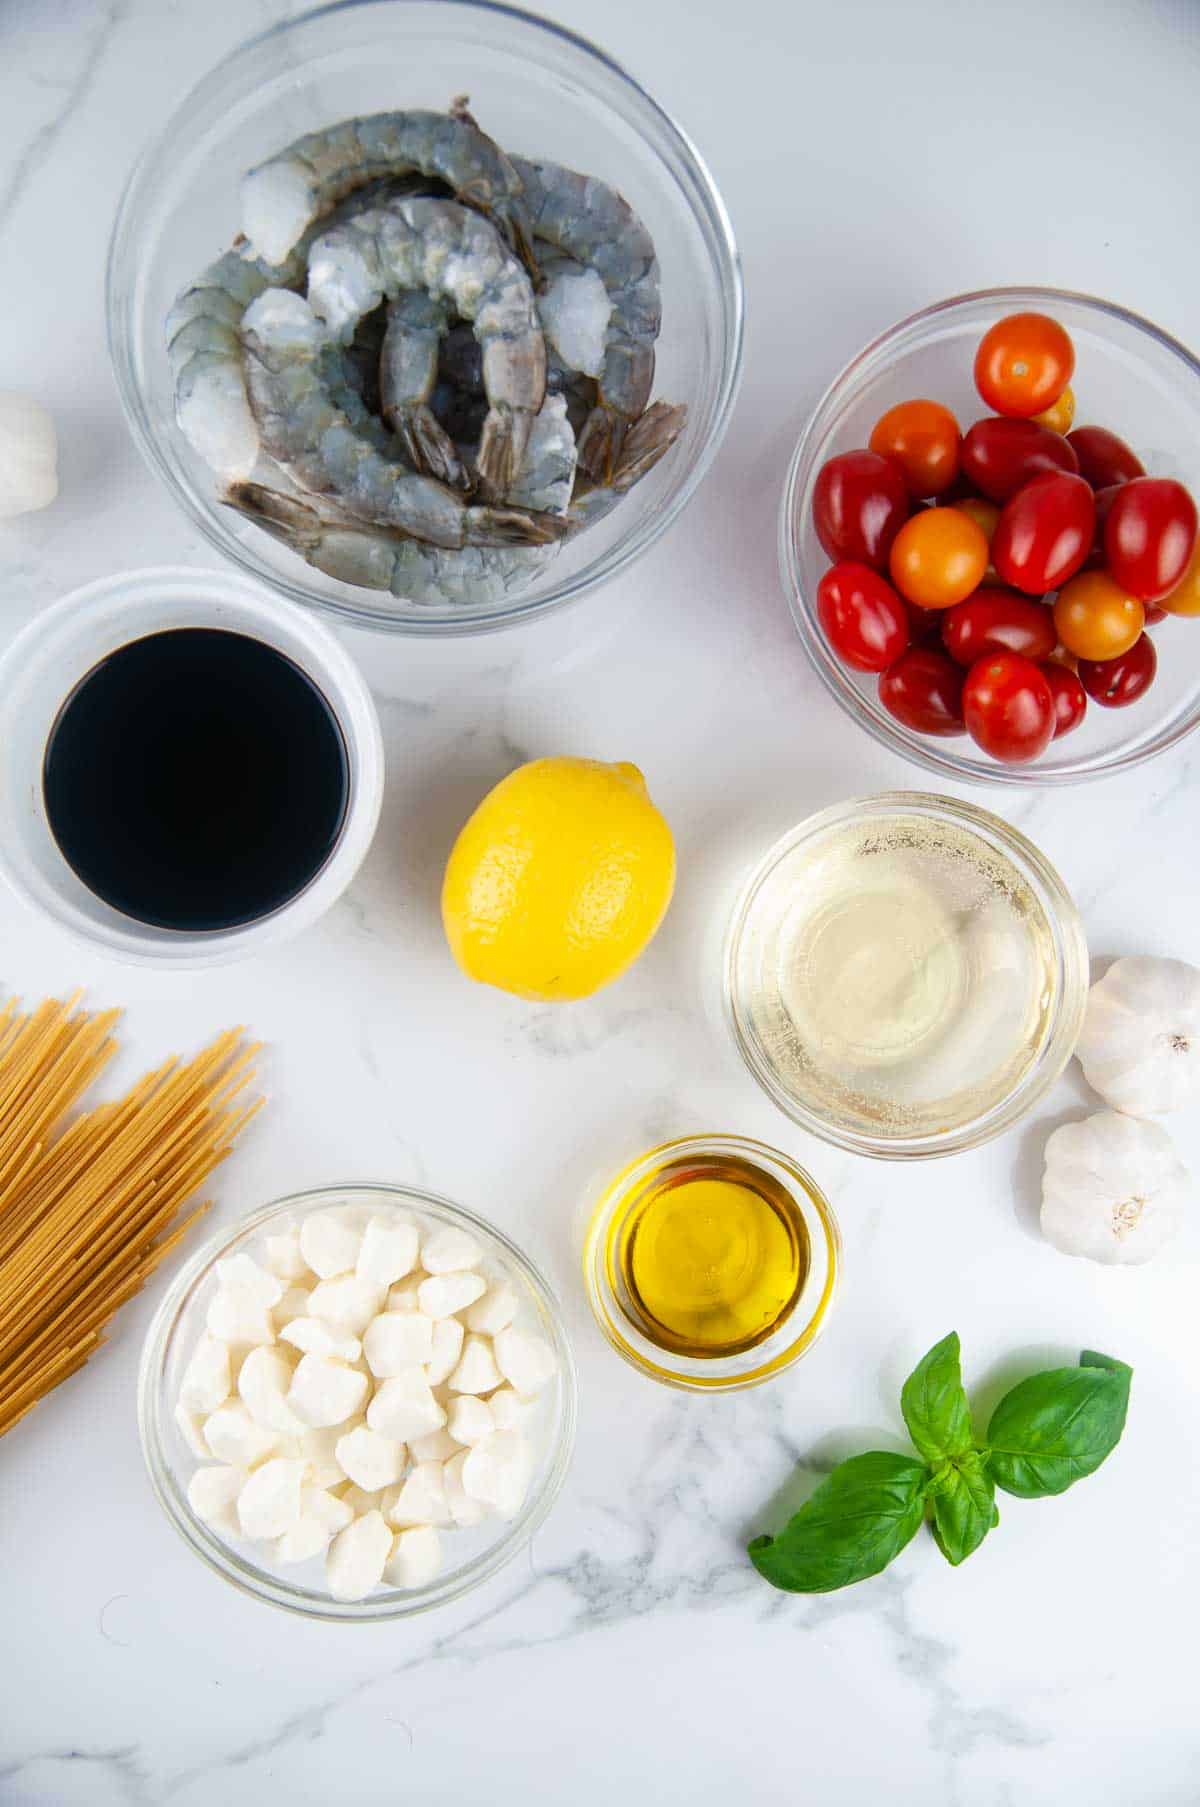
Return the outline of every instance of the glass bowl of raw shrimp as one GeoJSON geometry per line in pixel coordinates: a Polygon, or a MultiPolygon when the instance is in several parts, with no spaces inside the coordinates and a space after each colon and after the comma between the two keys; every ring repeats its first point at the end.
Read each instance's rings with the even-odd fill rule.
{"type": "Polygon", "coordinates": [[[118,210],[110,246],[107,287],[109,345],[122,402],[139,449],[189,518],[223,555],[282,595],[362,626],[429,637],[480,632],[537,617],[619,575],[673,525],[716,455],[734,404],[742,357],[743,291],[732,228],[714,181],[687,136],[629,74],[587,41],[547,20],[480,0],[347,0],[301,16],[249,40],[202,79],[136,164],[118,210]],[[469,98],[470,115],[508,156],[584,170],[626,198],[651,236],[660,271],[662,315],[651,399],[686,408],[686,424],[660,460],[606,508],[599,475],[589,498],[588,524],[513,576],[506,555],[470,545],[449,589],[405,582],[400,562],[388,566],[390,590],[329,574],[367,571],[355,538],[349,563],[322,525],[294,531],[294,490],[278,504],[286,522],[248,517],[227,505],[230,486],[206,464],[177,424],[174,374],[167,352],[166,320],[178,296],[232,246],[242,226],[242,176],[303,136],[348,120],[406,109],[446,110],[461,95],[469,98]]]}

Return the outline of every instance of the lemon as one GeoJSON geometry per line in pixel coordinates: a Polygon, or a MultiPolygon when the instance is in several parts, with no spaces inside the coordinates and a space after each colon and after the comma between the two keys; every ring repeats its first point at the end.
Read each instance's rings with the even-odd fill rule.
{"type": "Polygon", "coordinates": [[[468,977],[529,999],[564,1001],[586,997],[620,976],[645,949],[665,915],[674,887],[675,855],[671,830],[649,798],[641,771],[632,765],[558,756],[533,761],[512,772],[486,796],[460,832],[447,864],[442,893],[443,922],[453,956],[468,977]]]}

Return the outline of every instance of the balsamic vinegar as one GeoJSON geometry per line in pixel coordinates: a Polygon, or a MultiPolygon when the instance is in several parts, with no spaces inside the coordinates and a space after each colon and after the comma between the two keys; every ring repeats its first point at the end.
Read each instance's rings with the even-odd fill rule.
{"type": "Polygon", "coordinates": [[[214,931],[245,925],[276,911],[304,890],[329,858],[344,825],[349,793],[348,759],[341,729],[324,695],[289,657],[251,636],[217,629],[181,628],[147,636],[116,649],[85,675],[61,707],[48,739],[43,766],[43,794],[49,827],[63,855],[85,885],[110,906],[146,924],[179,931],[214,931]]]}

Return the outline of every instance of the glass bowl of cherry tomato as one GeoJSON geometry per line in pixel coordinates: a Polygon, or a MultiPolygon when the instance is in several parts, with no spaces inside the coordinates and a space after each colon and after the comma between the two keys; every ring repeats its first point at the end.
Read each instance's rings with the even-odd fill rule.
{"type": "Polygon", "coordinates": [[[1138,764],[1172,746],[1200,724],[1200,398],[1200,361],[1167,334],[1121,307],[1083,295],[1048,289],[997,289],[943,301],[890,328],[844,370],[821,401],[791,460],[781,513],[780,554],[784,585],[806,652],[824,685],[875,738],[933,771],[968,780],[1016,784],[1077,782],[1138,764]]]}

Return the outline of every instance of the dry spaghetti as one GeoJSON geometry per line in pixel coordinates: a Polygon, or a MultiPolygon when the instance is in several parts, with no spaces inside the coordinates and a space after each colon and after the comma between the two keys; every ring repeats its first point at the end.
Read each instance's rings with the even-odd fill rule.
{"type": "Polygon", "coordinates": [[[115,1053],[116,1010],[89,1015],[73,999],[46,1001],[26,1015],[12,1001],[0,1011],[0,1436],[13,1427],[39,1400],[85,1363],[104,1338],[104,1326],[205,1210],[205,1202],[176,1224],[179,1210],[230,1151],[235,1137],[262,1102],[242,1100],[257,1047],[245,1045],[241,1029],[224,1033],[190,1063],[173,1058],[145,1076],[122,1100],[97,1106],[63,1128],[63,1121],[115,1053]]]}

